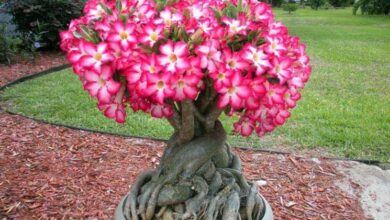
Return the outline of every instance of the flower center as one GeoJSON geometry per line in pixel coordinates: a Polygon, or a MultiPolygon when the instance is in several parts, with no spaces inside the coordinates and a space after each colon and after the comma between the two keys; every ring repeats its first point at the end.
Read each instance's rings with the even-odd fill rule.
{"type": "Polygon", "coordinates": [[[165,83],[164,82],[160,80],[160,81],[157,82],[157,88],[159,89],[163,89],[165,87],[165,83]]]}
{"type": "Polygon", "coordinates": [[[104,79],[100,78],[99,78],[98,82],[97,82],[100,87],[101,87],[105,86],[106,82],[104,79]]]}
{"type": "Polygon", "coordinates": [[[210,51],[207,55],[208,60],[209,59],[212,58],[213,54],[214,53],[210,51]]]}
{"type": "Polygon", "coordinates": [[[271,45],[271,47],[274,51],[275,50],[277,46],[275,42],[274,41],[271,45]]]}
{"type": "Polygon", "coordinates": [[[258,61],[259,59],[259,55],[256,53],[253,54],[253,59],[254,61],[258,61]]]}
{"type": "Polygon", "coordinates": [[[218,75],[218,79],[221,80],[225,79],[225,74],[223,73],[219,73],[218,75]]]}
{"type": "Polygon", "coordinates": [[[227,93],[231,95],[235,93],[236,92],[236,88],[234,87],[232,87],[228,89],[227,93]]]}
{"type": "Polygon", "coordinates": [[[238,32],[238,26],[236,24],[232,24],[234,25],[231,25],[231,28],[232,32],[235,32],[233,33],[238,32]]]}
{"type": "Polygon", "coordinates": [[[152,32],[150,35],[150,39],[153,41],[157,41],[158,40],[158,36],[156,32],[152,32]]]}
{"type": "Polygon", "coordinates": [[[151,73],[155,73],[156,69],[155,66],[150,66],[149,69],[150,74],[151,73]]]}
{"type": "Polygon", "coordinates": [[[101,60],[103,55],[101,53],[97,53],[94,55],[94,59],[98,61],[100,61],[101,60]]]}
{"type": "Polygon", "coordinates": [[[120,33],[120,37],[122,40],[126,40],[128,37],[128,33],[124,31],[120,33]]]}
{"type": "Polygon", "coordinates": [[[280,65],[276,65],[276,73],[280,73],[281,69],[280,65]]]}
{"type": "Polygon", "coordinates": [[[173,63],[177,61],[177,56],[173,53],[169,55],[169,60],[173,63]]]}
{"type": "Polygon", "coordinates": [[[185,86],[185,82],[183,80],[179,80],[178,83],[177,83],[179,88],[184,88],[185,86]]]}
{"type": "Polygon", "coordinates": [[[231,59],[228,63],[228,64],[230,68],[235,68],[236,64],[236,61],[232,60],[231,59]]]}

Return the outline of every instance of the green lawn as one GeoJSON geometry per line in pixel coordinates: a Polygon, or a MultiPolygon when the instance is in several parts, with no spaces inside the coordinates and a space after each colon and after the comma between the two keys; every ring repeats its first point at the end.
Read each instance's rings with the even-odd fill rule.
{"type": "MultiPolygon", "coordinates": [[[[303,93],[302,99],[294,110],[292,116],[285,125],[266,137],[261,138],[253,137],[246,139],[234,136],[228,137],[234,145],[260,147],[270,149],[288,148],[301,150],[322,147],[339,157],[374,159],[390,162],[390,16],[353,16],[350,9],[319,11],[307,9],[298,11],[290,15],[282,11],[276,10],[277,17],[285,23],[293,35],[298,35],[307,45],[307,49],[312,59],[313,71],[311,79],[303,93]]],[[[0,99],[11,104],[8,110],[50,121],[124,134],[162,138],[167,138],[172,131],[166,121],[155,119],[143,114],[130,112],[125,125],[119,125],[103,116],[95,107],[96,103],[82,89],[81,83],[69,69],[54,74],[50,74],[15,86],[6,90],[0,94],[0,99]]],[[[226,128],[231,130],[233,120],[224,118],[226,128]]]]}

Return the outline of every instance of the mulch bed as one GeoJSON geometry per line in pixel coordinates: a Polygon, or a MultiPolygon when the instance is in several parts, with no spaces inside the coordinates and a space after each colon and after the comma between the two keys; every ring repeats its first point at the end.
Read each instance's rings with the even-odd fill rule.
{"type": "MultiPolygon", "coordinates": [[[[0,220],[13,219],[111,219],[118,202],[128,191],[137,174],[143,170],[157,165],[165,144],[155,141],[132,138],[124,138],[70,129],[41,123],[19,116],[0,112],[0,220]]],[[[262,195],[270,202],[276,219],[366,219],[357,198],[342,191],[334,184],[342,177],[337,171],[331,161],[326,159],[313,159],[309,157],[304,158],[293,155],[270,154],[251,150],[235,149],[242,159],[245,176],[252,181],[257,181],[262,195]]],[[[64,64],[66,59],[60,54],[47,54],[41,55],[35,64],[21,63],[9,67],[0,65],[0,86],[19,77],[64,64]]]]}
{"type": "MultiPolygon", "coordinates": [[[[165,143],[132,138],[124,138],[75,130],[44,124],[19,116],[0,113],[0,199],[0,219],[111,219],[118,202],[128,191],[137,174],[143,170],[155,166],[158,162],[165,143]]],[[[289,155],[268,154],[250,150],[234,149],[242,157],[244,172],[248,179],[261,183],[259,189],[265,198],[270,202],[276,219],[365,219],[357,198],[352,197],[335,186],[335,182],[342,177],[338,174],[331,160],[305,158],[289,155]]]]}
{"type": "Polygon", "coordinates": [[[19,57],[16,63],[11,65],[0,64],[0,86],[1,86],[23,76],[32,74],[49,69],[49,68],[59,66],[67,63],[65,56],[60,52],[41,52],[34,62],[28,61],[30,60],[23,59],[19,57]]]}

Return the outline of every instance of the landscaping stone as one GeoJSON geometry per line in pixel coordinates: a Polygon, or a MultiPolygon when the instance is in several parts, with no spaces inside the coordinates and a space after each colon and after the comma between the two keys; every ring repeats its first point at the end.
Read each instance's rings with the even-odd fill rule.
{"type": "Polygon", "coordinates": [[[371,217],[376,220],[385,220],[390,219],[390,170],[383,170],[377,166],[373,166],[351,161],[345,161],[341,162],[336,162],[337,170],[345,176],[344,178],[340,180],[337,184],[340,188],[344,190],[352,196],[359,198],[362,207],[366,215],[371,217]],[[359,190],[355,190],[357,185],[359,190]]]}

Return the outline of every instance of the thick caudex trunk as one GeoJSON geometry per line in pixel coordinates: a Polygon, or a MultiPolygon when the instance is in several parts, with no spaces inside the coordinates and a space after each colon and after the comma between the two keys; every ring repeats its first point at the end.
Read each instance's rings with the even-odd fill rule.
{"type": "Polygon", "coordinates": [[[134,183],[130,192],[123,206],[124,214],[127,220],[150,219],[172,220],[177,219],[203,219],[210,220],[221,219],[226,220],[233,219],[262,219],[265,209],[265,205],[254,184],[248,183],[242,175],[240,159],[230,151],[229,147],[226,143],[226,134],[221,124],[217,121],[213,130],[201,135],[182,145],[168,146],[157,169],[146,171],[140,174],[134,183]]]}

